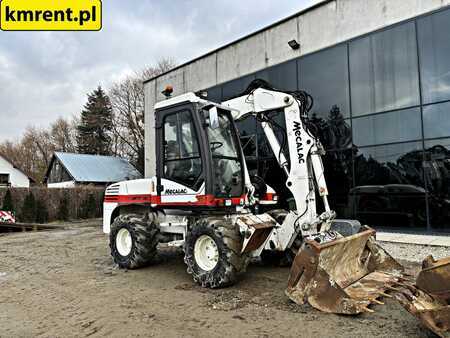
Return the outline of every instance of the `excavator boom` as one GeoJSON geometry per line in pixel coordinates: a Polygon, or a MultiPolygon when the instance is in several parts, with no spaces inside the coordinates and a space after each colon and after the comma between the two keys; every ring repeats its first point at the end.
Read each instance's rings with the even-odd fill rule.
{"type": "Polygon", "coordinates": [[[440,335],[449,330],[450,324],[450,309],[448,302],[450,295],[450,257],[439,262],[428,257],[416,281],[404,272],[404,268],[381,247],[376,243],[374,230],[368,227],[363,227],[356,233],[347,230],[352,228],[333,230],[335,213],[330,209],[327,198],[328,192],[321,157],[324,152],[319,140],[310,130],[307,114],[311,107],[308,94],[301,92],[287,93],[275,90],[266,84],[263,87],[251,84],[246,94],[223,103],[239,112],[233,117],[238,120],[252,113],[259,120],[272,150],[280,166],[287,175],[286,186],[291,191],[296,203],[296,210],[289,212],[280,229],[295,229],[294,233],[274,230],[268,242],[279,243],[282,250],[288,249],[298,235],[303,243],[296,255],[292,265],[286,295],[295,302],[301,304],[307,302],[314,307],[325,312],[354,315],[364,312],[374,312],[369,306],[373,304],[382,304],[381,298],[395,296],[407,310],[414,314],[428,327],[440,335]],[[275,123],[268,117],[268,112],[282,109],[284,113],[288,151],[288,157],[274,132],[275,123]],[[317,215],[316,191],[322,200],[324,211],[321,215],[317,215]]]}

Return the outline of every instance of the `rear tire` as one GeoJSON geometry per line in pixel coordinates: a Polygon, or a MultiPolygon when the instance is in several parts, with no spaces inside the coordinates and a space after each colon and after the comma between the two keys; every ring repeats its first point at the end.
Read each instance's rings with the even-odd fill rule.
{"type": "Polygon", "coordinates": [[[155,223],[149,220],[146,216],[134,214],[128,214],[126,215],[121,215],[116,218],[111,226],[110,239],[110,244],[111,254],[115,263],[121,268],[128,269],[136,269],[150,264],[154,259],[157,253],[157,245],[159,241],[159,229],[155,223]]]}
{"type": "Polygon", "coordinates": [[[240,233],[237,225],[231,223],[224,219],[207,219],[198,220],[187,234],[185,242],[185,256],[184,260],[187,265],[187,272],[192,275],[194,281],[201,285],[202,287],[217,288],[228,286],[234,284],[238,279],[239,275],[245,272],[249,259],[248,254],[240,254],[243,242],[243,237],[240,233]]]}

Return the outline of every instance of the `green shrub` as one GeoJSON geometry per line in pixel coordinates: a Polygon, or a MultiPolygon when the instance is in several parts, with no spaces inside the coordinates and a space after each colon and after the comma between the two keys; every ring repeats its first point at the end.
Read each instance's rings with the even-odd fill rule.
{"type": "Polygon", "coordinates": [[[5,194],[1,210],[6,211],[14,212],[14,208],[12,200],[11,190],[9,189],[8,189],[5,194]]]}
{"type": "Polygon", "coordinates": [[[36,223],[41,223],[39,224],[47,223],[49,218],[49,215],[46,203],[42,202],[39,198],[36,203],[36,217],[35,219],[36,223]]]}
{"type": "Polygon", "coordinates": [[[23,204],[20,217],[21,221],[31,223],[35,221],[36,217],[36,201],[34,196],[32,192],[30,191],[23,201],[23,204]]]}
{"type": "Polygon", "coordinates": [[[96,209],[97,211],[96,201],[93,194],[89,192],[87,199],[85,199],[81,202],[80,207],[78,213],[79,217],[82,219],[94,218],[97,214],[96,209]]]}
{"type": "Polygon", "coordinates": [[[97,204],[93,194],[91,193],[90,192],[88,197],[87,204],[87,212],[88,218],[93,218],[96,216],[97,204]]]}
{"type": "Polygon", "coordinates": [[[62,198],[60,200],[58,210],[58,214],[57,216],[58,220],[67,221],[69,220],[69,207],[68,209],[69,201],[69,197],[67,192],[65,191],[64,190],[62,198]]]}

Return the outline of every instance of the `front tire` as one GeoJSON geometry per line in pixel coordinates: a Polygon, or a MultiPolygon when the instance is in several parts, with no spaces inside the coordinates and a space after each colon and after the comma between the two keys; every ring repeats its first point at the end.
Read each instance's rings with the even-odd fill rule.
{"type": "Polygon", "coordinates": [[[116,218],[111,226],[110,239],[110,244],[111,254],[115,263],[121,268],[128,269],[135,269],[149,265],[154,259],[157,253],[157,245],[159,241],[159,229],[155,223],[151,221],[145,216],[134,214],[128,214],[126,215],[121,215],[116,218]]]}
{"type": "Polygon", "coordinates": [[[185,256],[184,260],[187,265],[188,274],[192,274],[194,281],[201,285],[202,287],[217,288],[228,286],[234,284],[238,279],[239,275],[245,272],[249,259],[248,255],[241,253],[243,241],[243,236],[240,234],[238,226],[224,219],[202,219],[194,223],[185,240],[185,256]]]}

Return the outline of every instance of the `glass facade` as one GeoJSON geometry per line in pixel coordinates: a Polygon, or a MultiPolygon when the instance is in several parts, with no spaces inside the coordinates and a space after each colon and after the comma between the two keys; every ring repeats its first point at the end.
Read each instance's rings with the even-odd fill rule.
{"type": "MultiPolygon", "coordinates": [[[[314,105],[310,117],[327,152],[324,158],[325,171],[330,192],[330,202],[340,217],[356,218],[372,226],[406,227],[450,231],[450,40],[448,36],[450,29],[450,9],[443,9],[346,42],[211,88],[211,98],[221,101],[240,94],[253,79],[262,78],[281,90],[304,89],[314,97],[314,105]]],[[[285,206],[290,195],[284,186],[285,178],[278,166],[258,122],[252,117],[238,123],[245,152],[251,173],[261,176],[282,195],[285,206]]],[[[274,113],[280,125],[284,126],[282,113],[274,113]]],[[[284,133],[278,129],[278,135],[282,143],[284,133]]]]}
{"type": "Polygon", "coordinates": [[[352,116],[357,116],[414,106],[419,104],[419,85],[417,67],[418,62],[415,26],[412,21],[356,40],[349,43],[349,57],[351,86],[352,116]]]}
{"type": "Polygon", "coordinates": [[[420,72],[422,80],[421,85],[422,89],[423,103],[431,103],[441,101],[450,100],[450,39],[447,37],[450,30],[450,15],[448,10],[424,17],[417,20],[418,34],[418,39],[420,46],[419,52],[420,62],[420,72]]]}
{"type": "Polygon", "coordinates": [[[315,103],[311,113],[321,118],[326,118],[333,106],[337,106],[345,118],[350,117],[348,64],[347,47],[343,45],[314,54],[305,57],[299,60],[299,64],[301,71],[301,75],[299,78],[299,87],[309,93],[315,93],[314,97],[315,103]]]}

